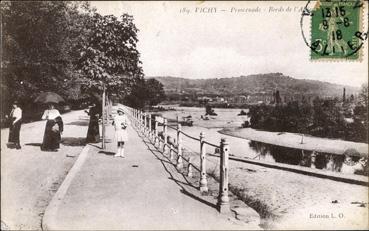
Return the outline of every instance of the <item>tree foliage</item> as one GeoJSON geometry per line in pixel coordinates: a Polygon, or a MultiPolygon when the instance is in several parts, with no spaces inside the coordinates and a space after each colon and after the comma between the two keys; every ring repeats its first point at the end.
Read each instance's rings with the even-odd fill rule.
{"type": "Polygon", "coordinates": [[[138,108],[142,108],[146,105],[148,106],[152,106],[156,105],[161,102],[166,98],[164,91],[163,86],[160,82],[154,79],[149,79],[147,80],[143,79],[139,79],[133,87],[131,93],[125,97],[124,102],[128,105],[132,107],[138,108]]]}
{"type": "Polygon", "coordinates": [[[58,84],[63,81],[68,71],[66,70],[71,62],[65,42],[67,34],[64,32],[68,30],[68,21],[66,15],[67,2],[34,2],[34,4],[29,4],[26,2],[6,2],[2,4],[2,14],[3,18],[2,22],[3,30],[3,52],[2,71],[4,78],[3,87],[8,91],[10,99],[16,96],[23,98],[37,94],[42,90],[51,88],[53,90],[61,86],[58,84]]]}
{"type": "Polygon", "coordinates": [[[149,79],[145,81],[146,94],[145,92],[144,95],[146,96],[146,100],[148,104],[148,105],[153,106],[158,104],[164,100],[166,98],[163,86],[164,85],[157,80],[155,79],[149,79]]]}
{"type": "Polygon", "coordinates": [[[42,91],[52,91],[57,93],[68,99],[76,99],[80,97],[79,84],[75,81],[79,75],[76,71],[75,64],[78,52],[76,46],[86,34],[85,27],[87,20],[92,12],[92,10],[87,2],[41,1],[29,3],[30,2],[13,1],[1,3],[2,24],[3,32],[2,40],[3,48],[1,69],[3,76],[1,87],[3,102],[14,100],[16,98],[25,104],[30,102],[42,91]]]}
{"type": "Polygon", "coordinates": [[[136,47],[137,40],[137,29],[133,21],[133,17],[123,13],[120,21],[114,15],[103,16],[94,12],[87,25],[88,35],[79,46],[80,56],[78,62],[78,67],[85,78],[81,78],[85,90],[92,91],[102,91],[104,84],[109,92],[116,92],[123,96],[129,93],[135,81],[138,81],[143,78],[142,68],[140,67],[139,54],[136,47]]]}
{"type": "Polygon", "coordinates": [[[109,93],[115,94],[120,98],[128,95],[132,86],[142,83],[143,74],[139,57],[139,53],[136,48],[138,30],[133,21],[133,17],[124,13],[119,19],[113,16],[103,16],[99,14],[86,2],[58,1],[40,1],[32,2],[10,1],[1,3],[2,25],[2,59],[1,63],[2,79],[1,86],[2,112],[7,111],[12,100],[17,99],[24,105],[29,105],[38,94],[43,91],[52,91],[62,95],[68,102],[78,102],[86,96],[80,89],[87,93],[101,94],[101,87],[105,84],[109,93]]]}
{"type": "Polygon", "coordinates": [[[251,127],[256,129],[260,129],[277,132],[287,132],[302,133],[322,137],[337,138],[359,142],[368,142],[367,133],[368,126],[367,107],[361,105],[365,103],[365,88],[362,91],[362,100],[355,106],[353,111],[348,114],[344,111],[349,111],[348,108],[352,108],[352,105],[341,102],[337,99],[322,99],[316,98],[312,105],[306,102],[302,103],[297,101],[291,102],[286,105],[260,105],[251,107],[249,112],[251,127]]]}

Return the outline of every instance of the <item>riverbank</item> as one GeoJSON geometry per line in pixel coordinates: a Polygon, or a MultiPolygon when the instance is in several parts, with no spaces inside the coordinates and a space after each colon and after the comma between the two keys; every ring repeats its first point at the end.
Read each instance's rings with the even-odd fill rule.
{"type": "Polygon", "coordinates": [[[177,121],[177,116],[180,121],[185,117],[191,116],[193,122],[193,126],[208,128],[213,128],[236,127],[240,127],[242,123],[249,120],[249,117],[246,115],[238,116],[242,109],[221,109],[217,108],[213,110],[217,113],[217,116],[208,116],[207,115],[208,119],[203,119],[206,112],[205,108],[199,107],[179,107],[171,106],[176,110],[172,111],[164,111],[160,113],[170,121],[177,121]]]}
{"type": "Polygon", "coordinates": [[[193,126],[208,128],[217,128],[222,129],[219,133],[231,136],[254,141],[292,148],[340,155],[351,149],[350,154],[357,152],[361,156],[368,157],[368,144],[329,138],[315,137],[308,135],[304,135],[303,142],[301,144],[302,134],[283,132],[274,132],[257,130],[250,128],[241,128],[241,124],[249,120],[249,117],[245,115],[239,117],[240,109],[214,109],[218,116],[209,116],[209,120],[202,119],[201,116],[205,114],[205,109],[198,107],[179,107],[171,106],[177,111],[171,111],[163,112],[162,115],[172,121],[176,121],[177,117],[181,120],[184,117],[191,116],[193,121],[193,126]]]}
{"type": "MultiPolygon", "coordinates": [[[[368,188],[365,186],[354,185],[285,171],[249,164],[232,161],[229,162],[229,178],[230,190],[248,205],[253,208],[260,214],[264,228],[269,229],[364,229],[368,227],[368,193],[368,188]],[[321,218],[314,218],[314,215],[325,215],[328,214],[329,218],[325,219],[321,218]],[[333,214],[336,218],[329,217],[333,214]],[[339,215],[344,217],[338,219],[339,215]]],[[[211,171],[217,177],[219,170],[211,171]]],[[[216,162],[220,160],[215,158],[211,161],[216,162]]]]}
{"type": "Polygon", "coordinates": [[[236,137],[270,144],[292,148],[304,150],[321,152],[342,155],[348,150],[353,149],[357,150],[357,154],[363,157],[368,157],[368,144],[364,143],[360,143],[335,139],[322,138],[318,137],[308,136],[305,135],[303,138],[303,143],[301,143],[302,139],[302,135],[300,134],[284,132],[273,132],[257,130],[250,128],[224,128],[218,132],[223,134],[236,137]]]}
{"type": "MultiPolygon", "coordinates": [[[[242,162],[233,161],[229,161],[229,190],[241,200],[256,211],[257,211],[261,218],[261,222],[260,226],[265,229],[279,229],[283,230],[292,229],[364,229],[368,228],[368,187],[366,186],[352,184],[321,178],[311,176],[242,162]]],[[[219,182],[219,157],[207,155],[207,174],[219,182]]],[[[191,155],[192,164],[199,168],[200,159],[198,154],[185,150],[183,154],[186,159],[191,155]]],[[[199,174],[197,171],[193,174],[194,179],[198,180],[199,174]]]]}
{"type": "MultiPolygon", "coordinates": [[[[258,212],[262,219],[262,227],[266,229],[368,229],[368,187],[321,178],[243,162],[229,161],[229,188],[232,193],[258,212]]],[[[358,149],[362,153],[367,153],[367,144],[357,143],[338,140],[313,137],[304,137],[304,143],[300,145],[302,136],[298,134],[261,131],[248,128],[244,129],[235,127],[240,126],[241,121],[248,118],[237,116],[239,110],[216,110],[217,116],[208,121],[202,120],[200,116],[205,112],[203,108],[180,108],[176,111],[163,113],[164,117],[171,119],[180,116],[186,116],[191,115],[194,121],[194,127],[181,127],[185,132],[197,138],[200,131],[205,131],[207,142],[218,144],[220,137],[211,131],[219,129],[203,129],[204,127],[211,128],[218,127],[222,128],[221,133],[229,136],[231,154],[242,157],[246,156],[247,152],[253,152],[248,148],[248,139],[273,144],[294,148],[321,151],[332,153],[342,153],[348,148],[358,149]]],[[[192,161],[198,166],[200,162],[198,151],[198,143],[192,143],[184,137],[185,157],[192,155],[192,161]]],[[[207,174],[219,180],[219,158],[208,155],[207,160],[207,174]]],[[[213,153],[213,149],[207,145],[207,153],[213,153]]],[[[175,138],[174,130],[169,129],[175,138]]]]}

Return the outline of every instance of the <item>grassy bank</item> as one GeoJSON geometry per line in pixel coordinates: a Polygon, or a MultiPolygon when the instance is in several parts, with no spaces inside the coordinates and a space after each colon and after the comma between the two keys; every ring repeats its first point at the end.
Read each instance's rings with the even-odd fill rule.
{"type": "Polygon", "coordinates": [[[283,132],[273,132],[257,130],[250,128],[225,128],[220,131],[220,133],[232,136],[265,143],[281,146],[298,149],[328,153],[337,154],[339,155],[350,149],[354,149],[363,157],[368,157],[368,144],[364,143],[360,143],[336,139],[332,139],[309,136],[302,137],[302,134],[291,133],[283,132]],[[303,144],[301,142],[303,138],[303,144]]]}
{"type": "MultiPolygon", "coordinates": [[[[260,215],[261,221],[261,226],[265,229],[316,229],[320,228],[331,229],[342,229],[350,227],[353,229],[362,229],[366,227],[368,198],[367,196],[368,188],[365,186],[356,185],[289,172],[281,170],[268,168],[252,164],[230,161],[229,164],[229,191],[234,195],[256,211],[260,215]],[[317,222],[309,218],[310,214],[319,212],[323,214],[338,211],[346,216],[337,223],[327,220],[320,220],[317,222]],[[294,222],[295,219],[300,222],[294,222]]],[[[207,174],[219,182],[219,158],[207,156],[207,174]]],[[[194,165],[199,166],[200,161],[198,153],[192,153],[186,152],[183,154],[187,157],[191,154],[194,165]]]]}

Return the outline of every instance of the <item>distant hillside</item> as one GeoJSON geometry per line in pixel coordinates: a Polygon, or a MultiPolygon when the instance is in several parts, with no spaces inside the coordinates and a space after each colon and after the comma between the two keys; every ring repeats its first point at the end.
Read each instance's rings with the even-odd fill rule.
{"type": "Polygon", "coordinates": [[[329,83],[315,80],[297,79],[284,75],[281,73],[270,73],[268,74],[260,74],[245,76],[227,78],[205,79],[191,79],[171,77],[150,77],[156,79],[162,83],[167,94],[172,94],[179,93],[183,94],[212,95],[239,95],[263,93],[271,94],[278,89],[281,95],[294,95],[298,94],[326,96],[342,96],[342,92],[344,87],[346,88],[346,95],[357,94],[360,88],[329,83]]]}

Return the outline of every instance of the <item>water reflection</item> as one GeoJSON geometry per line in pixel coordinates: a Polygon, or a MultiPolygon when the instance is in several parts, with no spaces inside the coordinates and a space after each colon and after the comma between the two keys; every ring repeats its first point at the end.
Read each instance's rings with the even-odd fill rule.
{"type": "MultiPolygon", "coordinates": [[[[176,115],[191,115],[195,122],[193,127],[182,126],[182,131],[191,136],[198,138],[201,131],[205,133],[206,141],[218,145],[222,137],[226,137],[230,145],[230,154],[238,157],[254,159],[262,161],[274,163],[274,162],[295,165],[344,173],[368,175],[368,158],[362,159],[358,157],[353,157],[341,155],[333,155],[329,153],[316,152],[296,149],[258,142],[236,137],[229,136],[224,134],[220,134],[218,125],[226,124],[226,128],[231,125],[227,123],[233,120],[239,127],[245,118],[238,117],[239,109],[215,109],[219,116],[207,124],[215,127],[209,126],[205,127],[200,125],[200,116],[206,111],[202,108],[184,108],[178,107],[176,111],[170,111],[162,112],[161,115],[171,120],[169,126],[176,127],[176,115]]],[[[191,151],[199,152],[199,142],[183,136],[183,145],[191,151]]],[[[168,135],[175,139],[176,137],[176,131],[168,127],[168,135]]],[[[215,150],[208,145],[207,152],[211,153],[215,150]]],[[[158,130],[161,131],[163,127],[159,127],[158,130]]]]}
{"type": "Polygon", "coordinates": [[[357,174],[364,175],[368,175],[368,160],[363,158],[353,156],[353,157],[346,156],[342,155],[334,155],[327,153],[312,151],[302,150],[285,147],[254,141],[250,141],[249,145],[254,151],[260,155],[259,158],[261,160],[265,160],[279,163],[283,163],[292,165],[296,165],[339,172],[357,174]]]}

